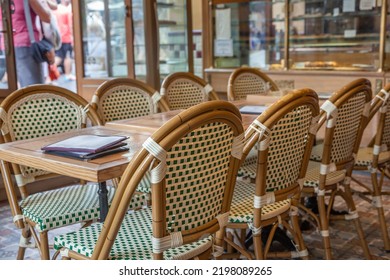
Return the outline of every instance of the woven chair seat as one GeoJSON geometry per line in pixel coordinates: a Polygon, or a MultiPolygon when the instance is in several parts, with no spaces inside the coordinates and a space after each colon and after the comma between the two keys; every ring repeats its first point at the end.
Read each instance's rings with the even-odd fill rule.
{"type": "MultiPolygon", "coordinates": [[[[356,167],[367,167],[372,165],[373,155],[373,148],[369,147],[364,147],[366,148],[360,148],[356,159],[355,166],[356,167]]],[[[382,152],[379,154],[379,158],[378,163],[379,165],[390,161],[390,151],[385,151],[387,152],[382,152]]]]}
{"type": "Polygon", "coordinates": [[[255,179],[256,177],[256,172],[257,166],[256,168],[257,162],[257,150],[253,149],[252,149],[247,156],[241,165],[238,172],[238,177],[245,178],[255,179]]]}
{"type": "MultiPolygon", "coordinates": [[[[151,208],[146,208],[141,210],[135,211],[126,215],[120,228],[111,251],[109,255],[109,259],[114,260],[152,260],[152,215],[151,208]]],[[[58,236],[54,240],[54,247],[57,251],[62,248],[66,248],[88,257],[92,256],[93,250],[103,226],[103,223],[95,223],[95,224],[72,233],[58,236]]],[[[191,258],[209,249],[212,245],[211,238],[205,238],[200,241],[185,245],[165,251],[163,256],[167,259],[174,259],[191,258]]]]}
{"type": "MultiPolygon", "coordinates": [[[[229,223],[251,223],[253,220],[253,200],[254,198],[255,184],[250,183],[241,181],[237,181],[233,197],[233,199],[229,217],[229,223]],[[252,193],[253,195],[248,195],[248,193],[252,193]]],[[[262,207],[262,220],[266,220],[275,217],[288,210],[290,206],[290,200],[285,200],[270,204],[262,207]]]]}
{"type": "MultiPolygon", "coordinates": [[[[40,232],[56,228],[86,221],[95,220],[100,217],[100,212],[98,194],[98,184],[93,184],[89,185],[76,185],[51,191],[34,194],[20,201],[20,205],[23,215],[30,220],[36,223],[36,229],[40,232]]],[[[141,208],[147,199],[147,194],[140,194],[133,197],[129,207],[133,209],[141,208]]],[[[116,190],[113,187],[108,187],[108,200],[110,204],[116,190]]]]}
{"type": "MultiPolygon", "coordinates": [[[[319,187],[320,166],[319,162],[310,161],[308,166],[304,184],[305,187],[319,187]]],[[[336,171],[329,173],[326,177],[326,184],[327,186],[335,184],[341,181],[345,176],[345,170],[338,170],[340,171],[336,171]]]]}
{"type": "Polygon", "coordinates": [[[323,146],[324,145],[321,144],[313,146],[312,151],[310,156],[310,160],[315,161],[321,162],[320,161],[322,160],[323,146]]]}

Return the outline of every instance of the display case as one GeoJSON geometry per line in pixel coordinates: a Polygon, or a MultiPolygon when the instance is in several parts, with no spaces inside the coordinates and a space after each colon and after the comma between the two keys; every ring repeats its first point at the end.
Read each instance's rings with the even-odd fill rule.
{"type": "Polygon", "coordinates": [[[144,81],[158,90],[164,77],[172,72],[183,71],[193,72],[191,0],[85,0],[77,1],[73,0],[74,22],[81,28],[75,28],[75,59],[83,63],[76,63],[77,85],[78,92],[88,99],[100,84],[106,80],[117,77],[129,77],[144,81]]]}
{"type": "Polygon", "coordinates": [[[275,79],[290,80],[295,82],[295,87],[314,86],[315,90],[322,92],[332,92],[355,77],[366,77],[371,79],[374,89],[383,85],[385,72],[390,70],[389,54],[390,50],[389,33],[389,0],[252,0],[203,0],[203,23],[206,27],[204,37],[204,62],[205,76],[217,91],[226,92],[227,78],[235,67],[245,66],[257,67],[275,79]],[[220,40],[221,26],[226,29],[224,41],[220,40]],[[308,77],[309,72],[311,77],[317,77],[316,81],[308,77]],[[220,16],[221,11],[229,16],[220,16]],[[328,82],[333,77],[337,82],[328,82]]]}

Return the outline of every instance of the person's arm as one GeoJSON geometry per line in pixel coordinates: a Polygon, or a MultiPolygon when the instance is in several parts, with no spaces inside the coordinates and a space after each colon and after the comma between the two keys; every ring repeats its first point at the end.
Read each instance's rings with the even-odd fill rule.
{"type": "Polygon", "coordinates": [[[48,5],[51,10],[57,10],[58,6],[56,1],[54,0],[46,0],[48,5]]]}
{"type": "Polygon", "coordinates": [[[47,2],[46,0],[29,0],[29,3],[34,12],[38,15],[41,20],[41,21],[45,22],[50,23],[51,16],[51,12],[47,2]]]}

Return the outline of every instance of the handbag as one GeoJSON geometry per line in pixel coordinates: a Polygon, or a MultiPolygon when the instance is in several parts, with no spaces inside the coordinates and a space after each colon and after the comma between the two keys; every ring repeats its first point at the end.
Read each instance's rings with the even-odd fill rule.
{"type": "Polygon", "coordinates": [[[51,15],[51,19],[50,23],[42,22],[41,21],[42,31],[43,33],[45,38],[49,40],[53,45],[55,50],[59,50],[61,48],[62,44],[61,35],[59,30],[57,21],[56,17],[52,14],[51,15]]]}
{"type": "Polygon", "coordinates": [[[31,45],[32,55],[35,60],[35,61],[39,63],[46,62],[50,65],[54,64],[55,60],[55,56],[54,47],[52,43],[43,35],[43,39],[39,41],[35,41],[30,10],[30,8],[28,0],[24,0],[24,6],[25,16],[29,34],[31,45]]]}

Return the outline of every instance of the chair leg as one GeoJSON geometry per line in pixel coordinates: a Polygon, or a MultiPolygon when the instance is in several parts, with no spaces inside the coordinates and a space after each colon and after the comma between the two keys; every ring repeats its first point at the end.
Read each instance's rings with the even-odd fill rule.
{"type": "Polygon", "coordinates": [[[325,199],[323,195],[319,196],[317,196],[318,206],[319,215],[320,221],[320,232],[322,236],[325,254],[325,259],[329,260],[333,259],[331,248],[329,232],[329,224],[325,203],[325,199]]]}
{"type": "Polygon", "coordinates": [[[378,181],[377,174],[375,173],[371,173],[371,176],[373,188],[373,204],[376,208],[378,213],[378,218],[381,229],[382,236],[384,244],[384,248],[386,251],[390,251],[390,242],[386,223],[385,216],[382,204],[381,188],[383,183],[384,178],[385,174],[383,169],[380,176],[379,184],[378,181]]]}
{"type": "MultiPolygon", "coordinates": [[[[300,227],[298,216],[299,215],[291,215],[292,228],[294,232],[294,235],[296,238],[299,252],[302,252],[307,250],[306,246],[305,245],[300,227]]],[[[305,260],[309,259],[308,256],[302,256],[301,258],[305,260]]]]}
{"type": "Polygon", "coordinates": [[[25,252],[27,247],[30,242],[31,238],[31,232],[28,225],[24,225],[26,226],[21,230],[21,238],[20,243],[18,248],[17,257],[16,259],[19,260],[23,260],[24,258],[25,252]]]}
{"type": "Polygon", "coordinates": [[[41,255],[41,259],[44,260],[49,260],[50,258],[49,248],[48,235],[47,231],[43,231],[45,232],[40,232],[40,241],[41,255]]]}
{"type": "Polygon", "coordinates": [[[368,245],[366,241],[364,232],[361,225],[359,217],[357,214],[356,207],[354,202],[349,184],[344,184],[344,191],[343,196],[348,206],[349,212],[350,214],[346,216],[346,219],[353,219],[357,233],[361,242],[361,244],[364,254],[367,259],[372,259],[371,253],[370,253],[368,245]],[[347,217],[352,214],[354,215],[351,217],[347,217]]]}

